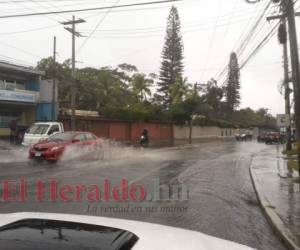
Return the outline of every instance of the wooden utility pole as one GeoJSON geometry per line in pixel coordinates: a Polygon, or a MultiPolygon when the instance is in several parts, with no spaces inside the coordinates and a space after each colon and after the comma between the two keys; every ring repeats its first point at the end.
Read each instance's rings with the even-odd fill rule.
{"type": "Polygon", "coordinates": [[[56,36],[54,36],[54,38],[53,43],[54,41],[53,48],[53,78],[52,95],[52,121],[53,121],[57,120],[55,118],[56,102],[56,36]]]}
{"type": "Polygon", "coordinates": [[[75,116],[76,104],[76,88],[77,90],[75,75],[75,36],[78,37],[82,37],[82,35],[78,32],[76,32],[75,27],[76,24],[85,22],[85,20],[81,19],[75,19],[75,16],[73,16],[72,19],[72,21],[62,22],[63,25],[71,25],[71,29],[70,27],[66,27],[64,28],[72,34],[72,76],[71,95],[71,130],[75,131],[76,129],[76,120],[75,116]]]}

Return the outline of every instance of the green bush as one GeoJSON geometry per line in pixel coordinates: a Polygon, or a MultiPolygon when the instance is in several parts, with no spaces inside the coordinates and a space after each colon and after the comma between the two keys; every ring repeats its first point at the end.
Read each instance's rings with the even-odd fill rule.
{"type": "Polygon", "coordinates": [[[194,125],[199,126],[215,126],[223,128],[233,128],[234,126],[231,122],[223,120],[212,119],[204,118],[196,118],[193,122],[194,125]]]}

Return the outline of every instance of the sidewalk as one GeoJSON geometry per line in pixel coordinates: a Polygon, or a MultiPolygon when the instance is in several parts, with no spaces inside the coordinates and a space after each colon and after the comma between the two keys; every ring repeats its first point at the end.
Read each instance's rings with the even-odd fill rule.
{"type": "Polygon", "coordinates": [[[281,153],[284,147],[280,146],[269,146],[267,149],[254,156],[250,170],[251,175],[254,187],[263,210],[267,218],[275,231],[281,239],[285,242],[289,249],[295,249],[300,250],[300,191],[299,184],[294,181],[297,180],[298,172],[288,172],[286,165],[286,161],[281,153]]]}

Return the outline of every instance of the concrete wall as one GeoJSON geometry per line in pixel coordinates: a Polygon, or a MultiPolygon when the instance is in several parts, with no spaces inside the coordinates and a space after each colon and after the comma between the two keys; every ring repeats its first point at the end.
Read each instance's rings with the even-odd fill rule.
{"type": "MultiPolygon", "coordinates": [[[[192,133],[192,138],[194,139],[209,138],[232,137],[233,137],[235,133],[234,129],[227,128],[211,127],[207,127],[193,126],[192,133]]],[[[174,125],[174,139],[177,140],[185,140],[189,138],[189,127],[185,126],[178,126],[174,125]]]]}
{"type": "Polygon", "coordinates": [[[47,79],[49,80],[41,80],[39,83],[39,89],[40,91],[36,115],[36,120],[41,121],[51,121],[52,119],[52,111],[54,108],[54,120],[58,119],[57,118],[58,112],[58,103],[57,99],[58,95],[58,89],[57,84],[56,82],[55,89],[55,103],[54,107],[52,101],[53,93],[53,80],[47,79]]]}
{"type": "MultiPolygon", "coordinates": [[[[39,98],[39,102],[51,103],[52,102],[53,86],[53,80],[41,80],[39,86],[40,93],[39,98]]],[[[57,102],[58,91],[57,84],[56,82],[55,95],[55,101],[57,102]]]]}

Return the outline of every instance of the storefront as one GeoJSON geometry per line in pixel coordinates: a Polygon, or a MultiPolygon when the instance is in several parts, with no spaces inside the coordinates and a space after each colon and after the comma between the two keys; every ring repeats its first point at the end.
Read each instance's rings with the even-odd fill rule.
{"type": "Polygon", "coordinates": [[[52,99],[53,88],[52,81],[42,79],[44,73],[29,68],[4,62],[0,62],[0,137],[9,137],[16,126],[24,127],[29,126],[36,121],[41,120],[47,121],[56,120],[57,109],[56,98],[54,104],[52,99]]]}

